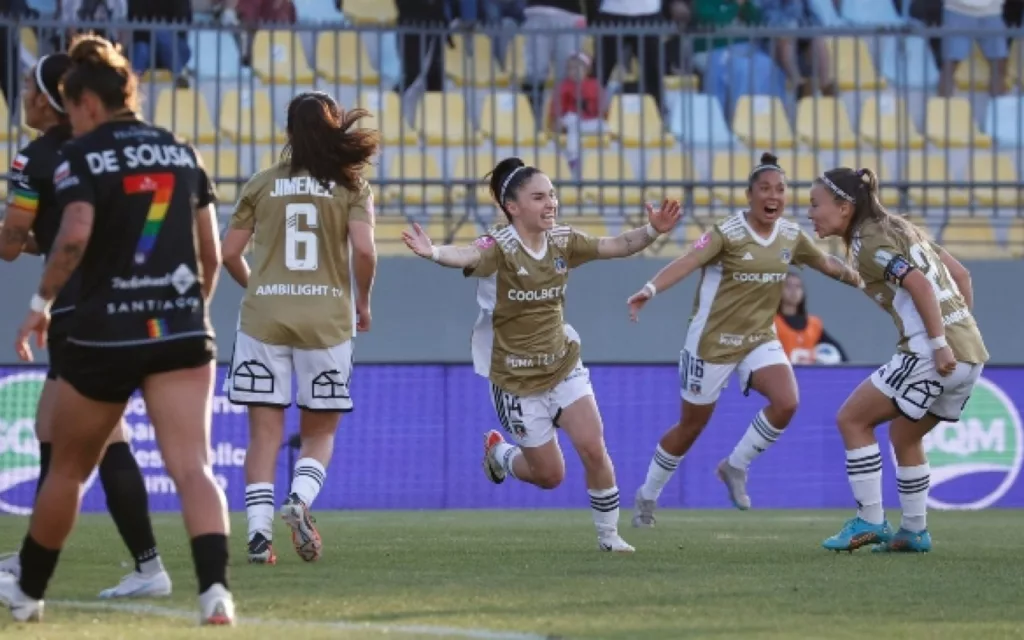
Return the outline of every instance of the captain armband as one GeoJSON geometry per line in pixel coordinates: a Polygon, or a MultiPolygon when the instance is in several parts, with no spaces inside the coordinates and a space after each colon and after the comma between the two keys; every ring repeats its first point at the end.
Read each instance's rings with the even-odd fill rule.
{"type": "Polygon", "coordinates": [[[895,255],[889,261],[884,269],[883,276],[885,280],[898,286],[902,286],[902,284],[907,275],[915,268],[906,258],[901,255],[895,255]]]}

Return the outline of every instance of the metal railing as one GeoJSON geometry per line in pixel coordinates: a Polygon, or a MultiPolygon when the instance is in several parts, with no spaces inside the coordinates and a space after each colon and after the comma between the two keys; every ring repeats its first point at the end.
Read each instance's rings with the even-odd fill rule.
{"type": "MultiPolygon", "coordinates": [[[[915,218],[958,253],[987,257],[1024,256],[1024,198],[1019,185],[1024,166],[1024,68],[1018,30],[972,31],[904,26],[899,28],[739,29],[683,33],[674,27],[507,30],[499,27],[461,31],[438,27],[301,25],[250,32],[206,24],[153,27],[176,45],[170,60],[158,60],[156,47],[133,47],[131,33],[149,25],[81,25],[120,35],[129,54],[148,55],[148,67],[170,68],[142,74],[142,115],[196,143],[218,185],[223,203],[232,203],[240,185],[279,156],[286,139],[284,131],[286,104],[299,91],[315,88],[333,94],[344,107],[366,106],[375,116],[362,124],[382,131],[382,152],[368,174],[377,192],[382,225],[402,226],[406,219],[426,219],[445,240],[469,238],[494,219],[495,209],[481,179],[498,158],[516,154],[546,170],[557,187],[563,215],[599,231],[640,223],[643,202],[670,196],[685,200],[691,221],[656,250],[669,255],[713,220],[746,204],[747,174],[764,150],[778,154],[790,183],[789,215],[804,219],[811,180],[832,166],[871,166],[881,175],[885,205],[915,218]],[[1002,38],[1008,51],[1004,87],[971,41],[972,55],[944,77],[936,43],[949,38],[1002,38]],[[564,85],[570,53],[587,52],[600,93],[595,104],[587,84],[564,85]],[[782,64],[788,51],[807,52],[796,66],[782,64]],[[574,110],[596,117],[573,120],[562,112],[574,110]]],[[[34,57],[49,50],[49,35],[66,36],[63,24],[37,20],[0,23],[19,35],[22,56],[4,61],[7,97],[18,91],[11,83],[34,57]]],[[[11,100],[5,145],[8,158],[30,137],[18,102],[11,100]]]]}

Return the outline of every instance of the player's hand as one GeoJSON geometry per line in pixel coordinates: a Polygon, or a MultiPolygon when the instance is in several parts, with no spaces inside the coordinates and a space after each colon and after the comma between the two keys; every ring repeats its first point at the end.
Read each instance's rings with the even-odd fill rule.
{"type": "Polygon", "coordinates": [[[421,257],[426,258],[431,258],[433,254],[433,245],[430,239],[418,223],[413,223],[411,230],[403,230],[402,234],[403,240],[406,245],[412,252],[421,257]]]}
{"type": "Polygon", "coordinates": [[[15,348],[20,360],[27,362],[34,362],[30,339],[35,333],[37,346],[41,349],[45,348],[47,331],[50,323],[50,312],[36,312],[30,310],[19,330],[15,348]]]}
{"type": "Polygon", "coordinates": [[[942,376],[948,376],[955,370],[957,363],[950,347],[946,346],[934,351],[933,358],[936,370],[942,376]]]}
{"type": "Polygon", "coordinates": [[[645,288],[639,291],[628,298],[627,303],[629,310],[629,314],[631,322],[638,322],[638,317],[640,312],[646,303],[651,299],[650,292],[645,288]]]}
{"type": "Polygon", "coordinates": [[[666,199],[662,204],[660,209],[655,210],[650,203],[645,203],[645,206],[650,224],[660,233],[664,234],[672,230],[678,222],[681,216],[681,206],[678,201],[666,199]]]}
{"type": "Polygon", "coordinates": [[[360,301],[356,300],[356,309],[357,319],[356,328],[358,332],[363,333],[370,331],[372,322],[372,318],[369,301],[360,301]]]}

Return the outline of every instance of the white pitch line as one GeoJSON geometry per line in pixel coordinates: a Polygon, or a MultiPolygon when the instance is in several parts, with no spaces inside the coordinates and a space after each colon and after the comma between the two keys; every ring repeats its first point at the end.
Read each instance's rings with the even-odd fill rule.
{"type": "MultiPolygon", "coordinates": [[[[546,640],[547,636],[537,634],[427,625],[393,625],[347,621],[310,621],[240,617],[235,621],[240,625],[253,626],[257,625],[302,628],[330,629],[344,631],[370,631],[386,634],[402,634],[409,635],[469,638],[475,640],[546,640]]],[[[108,611],[179,619],[198,620],[198,612],[146,604],[132,603],[96,602],[58,600],[46,602],[48,604],[71,609],[108,611]]]]}

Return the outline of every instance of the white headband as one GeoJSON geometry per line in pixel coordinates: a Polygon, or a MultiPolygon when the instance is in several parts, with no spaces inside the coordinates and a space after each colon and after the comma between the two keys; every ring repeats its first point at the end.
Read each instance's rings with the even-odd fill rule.
{"type": "Polygon", "coordinates": [[[42,68],[44,63],[50,56],[47,55],[40,58],[36,64],[34,74],[37,87],[46,97],[52,108],[61,114],[66,113],[64,109],[56,100],[45,85],[42,78],[42,68]]]}
{"type": "Polygon", "coordinates": [[[855,198],[847,193],[837,185],[829,178],[824,173],[821,177],[822,182],[837,196],[851,203],[855,203],[855,198]]]}
{"type": "Polygon", "coordinates": [[[519,166],[510,173],[503,182],[499,194],[499,204],[503,204],[505,200],[506,191],[511,181],[516,174],[521,170],[525,169],[525,166],[519,166]]]}

